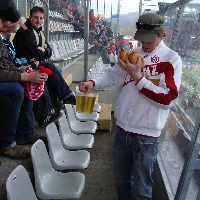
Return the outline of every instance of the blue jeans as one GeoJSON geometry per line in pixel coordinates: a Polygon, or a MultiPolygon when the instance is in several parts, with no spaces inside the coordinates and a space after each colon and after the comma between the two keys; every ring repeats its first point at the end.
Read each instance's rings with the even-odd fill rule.
{"type": "Polygon", "coordinates": [[[117,127],[113,147],[114,167],[117,186],[116,185],[119,200],[152,200],[152,193],[153,181],[151,176],[153,169],[153,165],[156,159],[158,150],[158,138],[149,137],[140,135],[127,133],[123,130],[117,127]]]}
{"type": "MultiPolygon", "coordinates": [[[[38,122],[44,120],[50,113],[51,108],[53,107],[52,104],[48,90],[48,89],[45,83],[44,87],[44,91],[40,98],[35,101],[33,101],[33,113],[36,121],[38,122]]],[[[51,65],[55,66],[51,68],[52,72],[53,70],[55,74],[56,73],[59,72],[62,76],[62,68],[58,66],[56,66],[50,63],[46,63],[46,65],[44,61],[44,63],[39,64],[41,65],[45,65],[46,66],[51,65]],[[56,68],[57,70],[55,73],[55,70],[54,67],[56,68]]],[[[38,69],[34,67],[33,65],[33,69],[38,69]]],[[[54,105],[56,104],[55,102],[54,105]]]]}
{"type": "Polygon", "coordinates": [[[4,132],[7,125],[8,119],[9,121],[9,116],[12,110],[12,103],[10,99],[6,96],[0,96],[0,139],[2,134],[3,135],[4,132]]]}
{"type": "Polygon", "coordinates": [[[58,106],[58,100],[61,101],[70,96],[71,94],[72,96],[72,92],[60,73],[57,68],[53,63],[47,62],[43,62],[39,64],[41,65],[52,70],[53,74],[49,76],[46,82],[46,83],[50,97],[52,105],[53,108],[57,106],[58,106]]]}
{"type": "Polygon", "coordinates": [[[50,111],[50,110],[52,106],[50,98],[46,84],[44,84],[44,91],[42,95],[35,101],[33,101],[33,113],[36,121],[38,122],[43,120],[49,115],[50,111]]]}
{"type": "Polygon", "coordinates": [[[33,136],[34,135],[33,128],[33,124],[32,105],[32,101],[28,100],[24,97],[24,90],[21,84],[16,82],[1,82],[0,85],[0,96],[5,96],[5,95],[11,100],[12,104],[12,110],[9,116],[9,119],[6,126],[5,131],[4,131],[2,136],[0,139],[0,150],[6,150],[11,148],[15,146],[16,144],[16,140],[24,140],[29,138],[33,136]]]}
{"type": "Polygon", "coordinates": [[[62,76],[63,71],[61,67],[57,66],[55,66],[56,68],[60,73],[62,76]]]}

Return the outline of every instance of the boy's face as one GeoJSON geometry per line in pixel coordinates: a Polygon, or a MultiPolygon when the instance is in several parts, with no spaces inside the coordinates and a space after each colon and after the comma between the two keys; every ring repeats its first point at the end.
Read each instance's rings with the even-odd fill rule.
{"type": "Polygon", "coordinates": [[[160,42],[162,38],[158,36],[156,36],[152,42],[145,42],[141,41],[142,45],[142,47],[143,51],[147,53],[151,53],[158,45],[160,42]]]}
{"type": "Polygon", "coordinates": [[[44,18],[44,14],[41,12],[36,12],[31,15],[33,16],[29,16],[29,19],[31,23],[35,28],[39,29],[43,24],[44,18]]]}

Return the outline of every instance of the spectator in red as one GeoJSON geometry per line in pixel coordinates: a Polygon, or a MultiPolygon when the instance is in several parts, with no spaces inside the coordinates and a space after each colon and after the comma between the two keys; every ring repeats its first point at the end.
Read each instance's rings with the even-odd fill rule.
{"type": "Polygon", "coordinates": [[[108,39],[108,41],[110,44],[110,53],[111,53],[115,55],[116,55],[115,42],[114,38],[110,39],[108,39]]]}
{"type": "Polygon", "coordinates": [[[93,9],[89,11],[89,24],[90,30],[93,29],[95,29],[96,25],[96,19],[94,15],[94,10],[93,9]]]}
{"type": "Polygon", "coordinates": [[[119,39],[119,44],[120,48],[123,48],[127,50],[130,50],[129,41],[124,39],[123,36],[124,35],[120,35],[119,37],[120,41],[119,39]]]}
{"type": "Polygon", "coordinates": [[[114,38],[110,39],[108,39],[108,41],[110,44],[109,54],[111,67],[113,67],[114,66],[116,61],[115,56],[116,55],[115,42],[114,38]]]}

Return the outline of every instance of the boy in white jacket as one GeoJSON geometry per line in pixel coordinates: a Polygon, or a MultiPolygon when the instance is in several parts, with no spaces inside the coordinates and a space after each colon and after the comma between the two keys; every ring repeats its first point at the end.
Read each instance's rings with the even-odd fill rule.
{"type": "Polygon", "coordinates": [[[93,79],[86,82],[82,82],[79,86],[81,91],[88,93],[94,88],[102,88],[119,85],[123,83],[123,87],[115,106],[114,113],[117,121],[116,122],[117,128],[113,148],[115,175],[117,183],[118,200],[151,200],[153,183],[151,176],[153,169],[153,165],[156,159],[158,148],[159,137],[168,117],[169,110],[174,104],[178,97],[178,91],[181,83],[182,67],[182,62],[180,56],[175,52],[167,47],[162,40],[165,35],[164,28],[164,20],[161,16],[154,13],[148,13],[140,16],[136,24],[137,30],[135,35],[135,39],[141,41],[142,45],[134,50],[139,52],[144,58],[145,66],[140,70],[141,59],[139,58],[136,65],[131,64],[127,58],[125,63],[118,57],[118,64],[99,75],[93,79]]]}

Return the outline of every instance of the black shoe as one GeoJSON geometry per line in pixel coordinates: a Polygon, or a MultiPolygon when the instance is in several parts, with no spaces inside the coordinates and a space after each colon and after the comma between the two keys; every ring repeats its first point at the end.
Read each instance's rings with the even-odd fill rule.
{"type": "Polygon", "coordinates": [[[45,127],[52,122],[58,119],[61,115],[60,111],[59,113],[57,113],[53,115],[49,115],[43,120],[38,122],[40,128],[44,128],[45,127]]]}
{"type": "Polygon", "coordinates": [[[47,138],[45,136],[41,136],[36,134],[34,135],[30,138],[25,140],[20,141],[16,141],[17,144],[20,145],[33,144],[39,139],[40,139],[45,143],[47,143],[47,138]]]}
{"type": "Polygon", "coordinates": [[[76,105],[76,97],[72,95],[67,98],[63,100],[63,104],[69,104],[76,105]]]}
{"type": "Polygon", "coordinates": [[[50,115],[54,115],[58,113],[60,113],[60,111],[61,111],[63,107],[63,103],[61,101],[60,104],[56,107],[51,109],[49,116],[50,115]]]}

